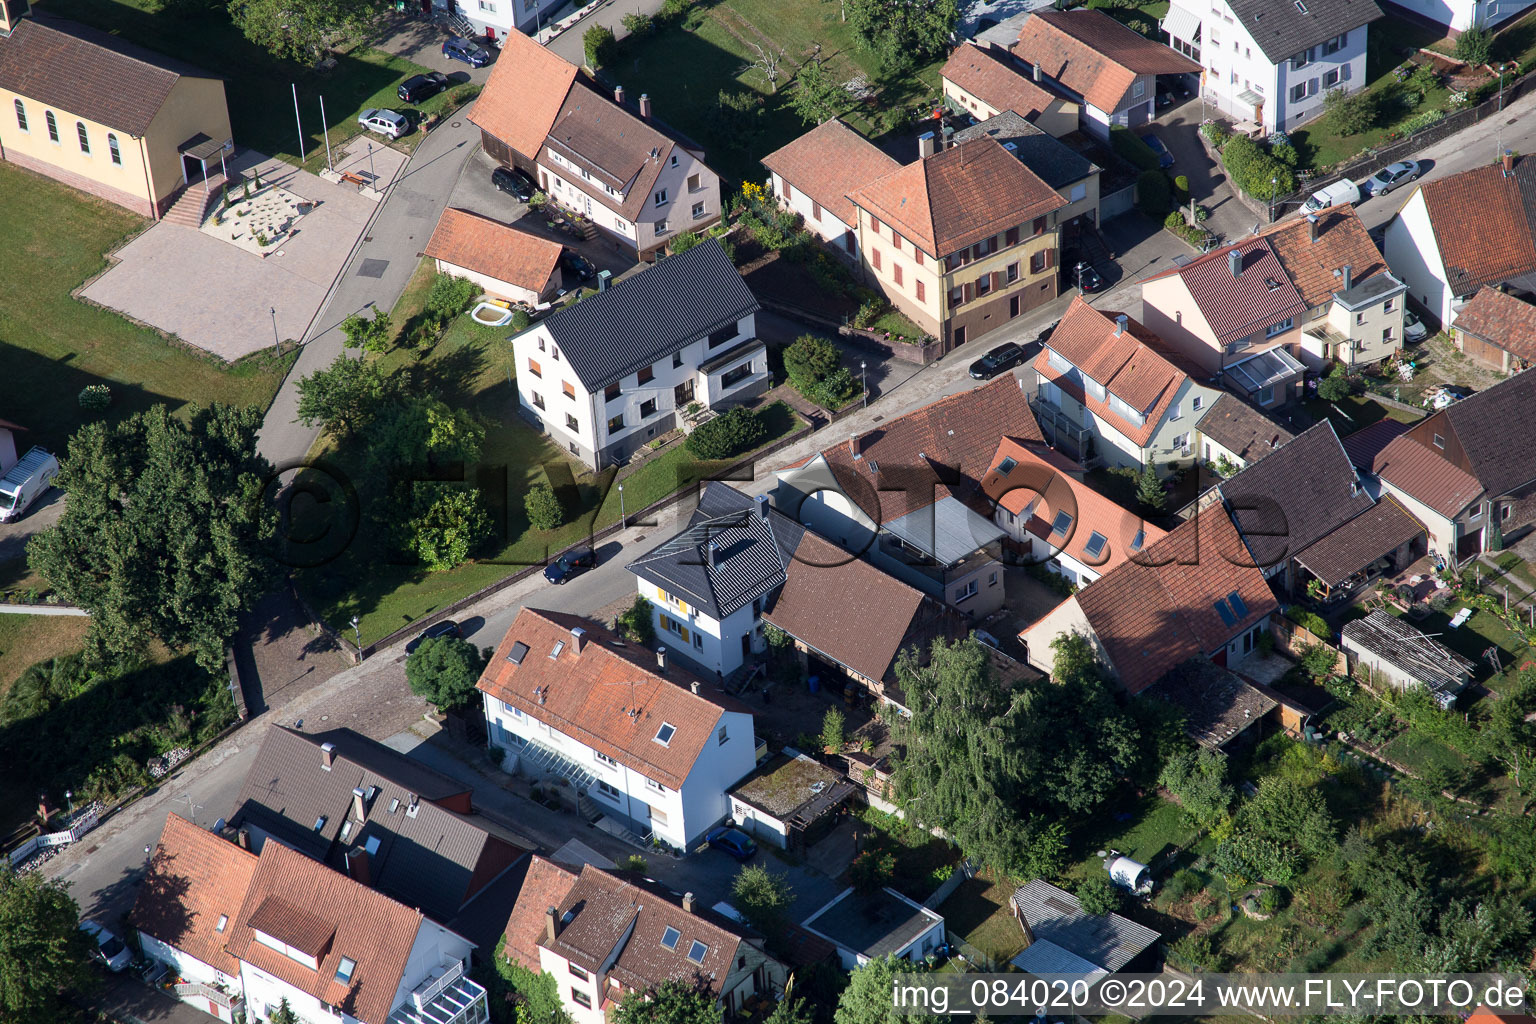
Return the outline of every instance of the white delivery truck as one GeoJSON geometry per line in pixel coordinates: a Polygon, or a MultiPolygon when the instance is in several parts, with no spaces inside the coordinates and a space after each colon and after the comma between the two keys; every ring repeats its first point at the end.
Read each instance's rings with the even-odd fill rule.
{"type": "Polygon", "coordinates": [[[57,458],[41,447],[32,447],[0,481],[0,522],[9,522],[17,520],[37,498],[51,488],[60,468],[57,458]]]}
{"type": "Polygon", "coordinates": [[[1331,207],[1346,204],[1359,204],[1361,200],[1361,193],[1354,181],[1347,179],[1341,179],[1313,193],[1303,205],[1303,213],[1316,213],[1331,207]]]}

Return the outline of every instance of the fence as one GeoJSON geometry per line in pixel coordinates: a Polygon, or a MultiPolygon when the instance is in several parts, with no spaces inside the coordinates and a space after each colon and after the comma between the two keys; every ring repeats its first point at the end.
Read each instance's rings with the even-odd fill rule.
{"type": "Polygon", "coordinates": [[[857,347],[867,350],[881,357],[921,365],[927,365],[944,355],[947,350],[945,341],[932,339],[922,343],[909,343],[902,341],[891,341],[884,333],[847,326],[843,326],[838,329],[841,336],[857,347]]]}
{"type": "Polygon", "coordinates": [[[965,881],[974,876],[974,870],[968,861],[964,860],[954,868],[947,880],[939,886],[937,890],[923,902],[924,908],[935,909],[948,899],[959,887],[965,881]]]}
{"type": "Polygon", "coordinates": [[[1099,223],[1130,212],[1135,208],[1136,198],[1136,186],[1132,185],[1100,197],[1099,212],[1099,223]]]}
{"type": "Polygon", "coordinates": [[[1348,661],[1344,653],[1334,646],[1279,613],[1271,615],[1269,624],[1276,641],[1276,650],[1298,661],[1309,648],[1320,646],[1332,651],[1335,656],[1335,664],[1333,670],[1334,674],[1348,674],[1348,661]]]}
{"type": "Polygon", "coordinates": [[[99,804],[94,804],[84,810],[68,830],[36,835],[8,854],[9,863],[13,868],[27,861],[40,850],[68,844],[76,841],[95,828],[100,823],[101,811],[99,804]]]}

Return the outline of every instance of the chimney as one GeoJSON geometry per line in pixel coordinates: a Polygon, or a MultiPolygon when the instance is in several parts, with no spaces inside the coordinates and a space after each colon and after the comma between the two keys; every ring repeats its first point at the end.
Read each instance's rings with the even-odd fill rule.
{"type": "Polygon", "coordinates": [[[625,102],[625,90],[622,84],[615,86],[613,94],[614,102],[622,106],[625,102]]]}
{"type": "Polygon", "coordinates": [[[1116,326],[1115,335],[1120,336],[1124,334],[1128,326],[1128,316],[1122,313],[1116,315],[1116,326]]]}
{"type": "Polygon", "coordinates": [[[849,451],[853,458],[857,460],[862,458],[857,442],[856,435],[850,434],[848,440],[849,451]]]}
{"type": "Polygon", "coordinates": [[[557,908],[554,906],[549,906],[546,911],[545,934],[545,938],[547,942],[553,943],[558,933],[558,925],[557,908]]]}
{"type": "Polygon", "coordinates": [[[695,679],[696,680],[691,681],[690,687],[693,694],[698,694],[700,689],[700,685],[699,681],[695,679]]]}
{"type": "Polygon", "coordinates": [[[242,849],[248,851],[251,849],[250,836],[249,828],[239,828],[236,837],[237,845],[242,849]]]}
{"type": "Polygon", "coordinates": [[[952,148],[954,144],[953,137],[955,133],[955,129],[951,126],[947,126],[942,127],[940,143],[938,147],[940,151],[952,148]]]}
{"type": "Polygon", "coordinates": [[[1319,236],[1319,228],[1320,222],[1317,214],[1308,214],[1306,218],[1309,226],[1309,242],[1316,242],[1319,236]]]}
{"type": "Polygon", "coordinates": [[[639,115],[643,120],[650,121],[652,114],[652,106],[651,101],[647,93],[642,93],[639,99],[639,115]]]}
{"type": "Polygon", "coordinates": [[[1242,254],[1235,249],[1228,252],[1229,269],[1231,274],[1234,278],[1239,278],[1242,271],[1242,254]]]}
{"type": "Polygon", "coordinates": [[[1352,265],[1346,264],[1341,267],[1341,291],[1348,291],[1352,286],[1352,265]]]}
{"type": "Polygon", "coordinates": [[[352,795],[353,799],[352,806],[353,812],[358,821],[366,821],[366,791],[359,787],[352,790],[352,795]]]}
{"type": "Polygon", "coordinates": [[[658,674],[665,675],[667,666],[666,662],[667,651],[665,646],[657,647],[657,668],[658,674]]]}
{"type": "Polygon", "coordinates": [[[934,155],[936,151],[936,136],[934,132],[931,131],[921,134],[918,139],[920,159],[930,157],[934,155]]]}
{"type": "Polygon", "coordinates": [[[347,873],[350,878],[366,887],[371,884],[371,874],[368,854],[364,848],[358,846],[348,851],[346,858],[347,873]]]}
{"type": "Polygon", "coordinates": [[[694,913],[694,903],[695,899],[694,892],[685,892],[682,898],[682,908],[684,912],[690,914],[694,913]]]}
{"type": "Polygon", "coordinates": [[[572,639],[571,645],[575,653],[580,654],[584,644],[585,630],[580,627],[572,627],[571,632],[572,639]]]}
{"type": "Polygon", "coordinates": [[[1032,78],[1036,83],[1040,83],[1042,80],[1042,70],[1040,65],[1037,63],[1032,66],[1032,78]]]}
{"type": "Polygon", "coordinates": [[[769,516],[770,502],[766,494],[755,496],[754,501],[755,507],[759,518],[766,520],[769,516]]]}
{"type": "Polygon", "coordinates": [[[1503,153],[1501,160],[1504,174],[1506,176],[1512,174],[1514,165],[1514,157],[1511,149],[1506,148],[1503,153]]]}
{"type": "Polygon", "coordinates": [[[321,745],[322,763],[322,769],[330,771],[333,765],[335,748],[334,744],[328,742],[321,745]]]}
{"type": "Polygon", "coordinates": [[[606,291],[611,279],[611,270],[604,269],[599,271],[597,277],[597,289],[600,293],[606,291]]]}

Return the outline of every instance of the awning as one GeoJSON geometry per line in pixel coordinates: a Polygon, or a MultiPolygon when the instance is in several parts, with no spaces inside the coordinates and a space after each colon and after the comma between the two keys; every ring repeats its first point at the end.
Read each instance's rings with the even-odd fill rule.
{"type": "Polygon", "coordinates": [[[1200,38],[1201,20],[1200,15],[1173,4],[1159,26],[1174,39],[1190,43],[1198,42],[1200,38]]]}
{"type": "Polygon", "coordinates": [[[1302,550],[1296,557],[1298,563],[1331,588],[1417,537],[1425,534],[1425,528],[1388,495],[1377,504],[1302,550]]]}
{"type": "Polygon", "coordinates": [[[947,495],[937,501],[884,524],[884,529],[912,547],[930,556],[943,565],[951,565],[964,559],[977,550],[1006,536],[1005,532],[991,521],[977,514],[953,496],[947,495]]]}
{"type": "Polygon", "coordinates": [[[1261,106],[1264,101],[1264,97],[1250,89],[1245,89],[1235,97],[1238,101],[1251,108],[1256,110],[1261,106]]]}
{"type": "Polygon", "coordinates": [[[183,154],[199,160],[207,160],[219,154],[223,148],[223,143],[209,137],[202,133],[198,133],[184,142],[178,147],[178,151],[183,154]]]}

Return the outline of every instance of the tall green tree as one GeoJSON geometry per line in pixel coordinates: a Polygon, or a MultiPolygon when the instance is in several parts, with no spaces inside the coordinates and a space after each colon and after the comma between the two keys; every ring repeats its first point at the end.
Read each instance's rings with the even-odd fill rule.
{"type": "Polygon", "coordinates": [[[398,397],[398,379],[384,373],[375,361],[360,357],[354,358],[343,352],[327,367],[302,378],[297,383],[299,398],[296,417],[308,428],[319,426],[329,433],[344,438],[367,427],[385,403],[398,397]]]}
{"type": "Polygon", "coordinates": [[[79,912],[63,881],[45,880],[38,871],[19,876],[7,865],[0,868],[0,1023],[17,1024],[59,1019],[58,1002],[61,992],[77,992],[88,983],[90,976],[87,965],[91,940],[79,929],[79,912]]]}
{"type": "Polygon", "coordinates": [[[848,96],[841,84],[834,79],[820,55],[818,45],[816,54],[802,64],[795,74],[789,98],[792,108],[807,124],[818,125],[840,113],[847,105],[848,96]]]}
{"type": "Polygon", "coordinates": [[[375,307],[370,316],[355,313],[345,319],[340,326],[350,346],[359,347],[371,352],[380,353],[387,351],[393,339],[394,333],[391,317],[388,313],[375,307]]]}
{"type": "Polygon", "coordinates": [[[1209,830],[1224,818],[1234,799],[1234,789],[1226,782],[1227,762],[1225,754],[1207,747],[1195,747],[1182,750],[1169,759],[1160,774],[1159,781],[1178,801],[1186,816],[1200,829],[1209,830]]]}
{"type": "Polygon", "coordinates": [[[410,484],[411,501],[408,512],[398,520],[402,548],[415,556],[429,571],[438,572],[450,570],[462,564],[489,539],[493,531],[491,522],[478,491],[453,484],[427,481],[410,484]]]}
{"type": "Polygon", "coordinates": [[[745,865],[739,869],[732,888],[733,904],[740,909],[754,928],[771,938],[776,938],[783,928],[788,910],[796,896],[787,881],[787,873],[773,872],[760,865],[745,865]]]}
{"type": "Polygon", "coordinates": [[[386,407],[375,420],[369,434],[369,454],[376,466],[419,468],[460,462],[471,463],[478,459],[485,431],[467,409],[450,407],[447,403],[433,396],[421,396],[386,407]]]}
{"type": "Polygon", "coordinates": [[[477,697],[476,684],[486,663],[480,651],[471,643],[459,637],[445,637],[426,638],[406,659],[406,675],[411,691],[444,711],[460,708],[471,704],[477,697]]]}
{"type": "Polygon", "coordinates": [[[872,959],[852,972],[847,987],[843,990],[834,1013],[834,1024],[936,1024],[940,1018],[923,1014],[902,1014],[897,1012],[893,998],[895,975],[912,972],[912,966],[908,961],[889,955],[872,959]]]}
{"type": "Polygon", "coordinates": [[[668,980],[651,992],[632,992],[625,996],[614,1012],[614,1024],[720,1024],[722,1014],[711,994],[678,980],[668,980]]]}
{"type": "Polygon", "coordinates": [[[321,59],[327,47],[337,40],[362,38],[379,26],[388,7],[378,0],[230,0],[228,7],[231,19],[248,40],[277,57],[301,63],[312,63],[321,59]]]}
{"type": "Polygon", "coordinates": [[[1500,699],[1490,705],[1489,718],[1480,733],[1484,752],[1505,768],[1518,788],[1524,790],[1533,777],[1531,769],[1536,766],[1536,722],[1529,717],[1536,712],[1536,673],[1527,670],[1514,675],[1501,691],[1500,699]]]}
{"type": "Polygon", "coordinates": [[[943,53],[958,22],[959,13],[956,0],[844,0],[847,19],[860,45],[875,55],[882,71],[888,74],[913,68],[936,58],[943,53]]]}
{"type": "Polygon", "coordinates": [[[212,672],[223,667],[225,645],[236,631],[238,616],[266,591],[274,572],[267,545],[275,533],[277,513],[262,491],[271,467],[256,449],[256,434],[262,420],[260,410],[216,404],[207,408],[193,407],[185,418],[174,417],[163,404],[111,426],[97,422],[82,427],[71,439],[58,482],[70,500],[57,525],[37,535],[28,546],[29,565],[52,584],[64,600],[91,611],[87,648],[96,662],[140,656],[151,638],[196,654],[198,662],[212,672]]]}
{"type": "Polygon", "coordinates": [[[1153,464],[1149,461],[1137,477],[1137,485],[1136,498],[1143,506],[1154,511],[1162,511],[1166,503],[1166,496],[1153,464]]]}
{"type": "Polygon", "coordinates": [[[812,1024],[813,1016],[804,999],[796,998],[785,998],[780,1000],[773,1010],[765,1020],[763,1024],[812,1024]]]}

